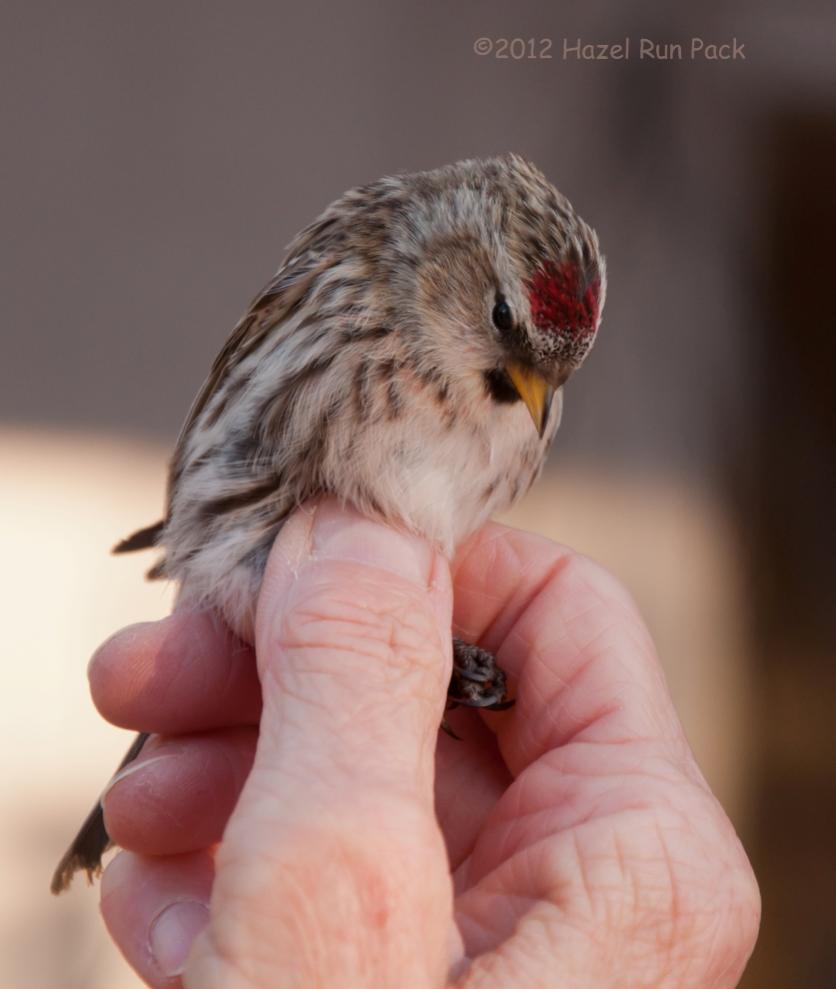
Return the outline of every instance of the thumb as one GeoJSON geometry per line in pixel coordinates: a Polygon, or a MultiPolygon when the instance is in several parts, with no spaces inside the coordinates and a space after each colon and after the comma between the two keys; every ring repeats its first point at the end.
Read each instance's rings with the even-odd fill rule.
{"type": "Polygon", "coordinates": [[[255,764],[219,849],[209,926],[196,944],[185,982],[188,987],[255,987],[263,985],[432,986],[443,984],[451,961],[452,891],[446,855],[433,807],[434,754],[450,671],[452,593],[447,563],[424,541],[375,523],[328,500],[298,511],[281,531],[267,566],[256,619],[256,647],[263,694],[263,712],[255,764]]]}
{"type": "Polygon", "coordinates": [[[420,774],[428,785],[451,665],[452,590],[447,563],[425,541],[376,523],[329,500],[296,514],[281,533],[265,574],[256,622],[256,647],[265,702],[276,707],[262,719],[262,731],[281,734],[281,745],[272,737],[271,745],[283,759],[292,745],[295,758],[322,760],[331,745],[334,757],[344,763],[347,754],[370,761],[374,775],[388,771],[402,781],[420,774]],[[378,750],[377,742],[386,742],[386,752],[378,750]],[[311,747],[309,756],[294,749],[311,747]]]}

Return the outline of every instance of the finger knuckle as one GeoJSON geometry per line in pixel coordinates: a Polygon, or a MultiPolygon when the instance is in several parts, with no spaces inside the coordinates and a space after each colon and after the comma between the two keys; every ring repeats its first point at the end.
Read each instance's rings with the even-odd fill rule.
{"type": "Polygon", "coordinates": [[[635,857],[628,868],[631,876],[623,888],[628,909],[620,915],[629,918],[623,930],[628,951],[644,953],[650,968],[656,967],[659,972],[678,973],[679,985],[701,989],[706,985],[727,989],[736,985],[755,943],[759,919],[759,897],[751,868],[737,840],[715,833],[696,834],[690,824],[672,820],[656,828],[655,842],[648,847],[646,856],[635,857]]]}
{"type": "MultiPolygon", "coordinates": [[[[281,960],[283,973],[292,970],[300,985],[390,985],[399,984],[389,966],[401,967],[415,937],[414,911],[427,909],[447,880],[444,855],[437,838],[417,831],[416,836],[424,839],[417,847],[428,847],[432,852],[409,855],[401,844],[376,841],[373,847],[361,838],[370,833],[369,820],[341,814],[339,831],[326,824],[291,825],[281,831],[281,839],[263,865],[272,882],[257,884],[272,895],[253,899],[251,887],[225,886],[226,906],[238,907],[230,912],[246,920],[240,926],[228,928],[224,942],[216,947],[232,971],[241,967],[243,958],[264,957],[264,944],[281,960]],[[260,945],[254,945],[251,935],[254,928],[264,934],[260,945]]],[[[218,860],[227,873],[247,863],[251,850],[222,848],[218,860]]]]}
{"type": "Polygon", "coordinates": [[[645,811],[633,811],[574,837],[573,871],[567,872],[566,848],[544,868],[544,874],[561,877],[558,887],[564,900],[572,889],[575,921],[596,952],[606,943],[609,970],[617,971],[634,988],[674,984],[683,989],[731,989],[736,986],[754,946],[759,925],[760,903],[756,881],[742,847],[727,827],[717,828],[718,820],[710,809],[704,821],[685,820],[675,813],[658,812],[649,820],[645,811]]]}
{"type": "Polygon", "coordinates": [[[301,593],[282,617],[280,643],[285,653],[310,656],[313,652],[339,656],[343,664],[355,659],[374,662],[379,670],[391,669],[402,675],[404,670],[425,668],[437,664],[442,647],[437,621],[427,601],[411,589],[398,586],[382,587],[378,584],[369,585],[361,580],[349,585],[331,583],[315,586],[301,593]]]}

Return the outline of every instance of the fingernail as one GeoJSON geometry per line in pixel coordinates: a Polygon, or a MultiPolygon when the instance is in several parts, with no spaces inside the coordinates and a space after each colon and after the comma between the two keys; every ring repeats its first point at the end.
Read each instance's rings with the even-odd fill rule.
{"type": "Polygon", "coordinates": [[[325,502],[318,507],[314,521],[312,542],[314,556],[323,559],[351,561],[365,564],[394,573],[422,586],[427,586],[432,571],[434,551],[428,543],[408,533],[371,521],[352,509],[344,509],[332,502],[325,502]]]}
{"type": "Polygon", "coordinates": [[[100,797],[100,801],[104,801],[106,797],[114,788],[117,785],[128,777],[145,770],[153,764],[171,758],[176,753],[170,752],[170,753],[147,757],[138,762],[132,762],[116,773],[106,786],[100,797]]]}
{"type": "Polygon", "coordinates": [[[207,925],[209,918],[208,906],[204,903],[194,900],[182,900],[174,903],[163,909],[152,922],[149,932],[149,945],[152,956],[157,966],[163,975],[170,978],[182,974],[193,942],[197,936],[207,925]]]}

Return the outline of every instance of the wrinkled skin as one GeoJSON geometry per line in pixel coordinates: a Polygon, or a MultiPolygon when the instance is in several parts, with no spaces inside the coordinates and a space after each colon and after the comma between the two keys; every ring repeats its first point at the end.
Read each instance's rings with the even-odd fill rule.
{"type": "Polygon", "coordinates": [[[102,647],[90,665],[95,704],[115,724],[156,733],[138,760],[106,793],[108,830],[123,848],[104,873],[101,908],[112,936],[141,977],[152,987],[208,989],[279,986],[401,987],[722,988],[736,985],[756,938],[760,910],[756,883],[738,837],[698,770],[672,706],[652,643],[627,593],[598,565],[542,538],[490,524],[462,548],[452,569],[424,544],[326,504],[302,509],[283,530],[271,557],[259,605],[255,655],[209,614],[180,612],[162,622],[125,629],[102,647]],[[493,651],[516,685],[517,706],[503,713],[450,712],[459,743],[438,731],[450,669],[450,617],[455,586],[455,632],[493,651]]]}

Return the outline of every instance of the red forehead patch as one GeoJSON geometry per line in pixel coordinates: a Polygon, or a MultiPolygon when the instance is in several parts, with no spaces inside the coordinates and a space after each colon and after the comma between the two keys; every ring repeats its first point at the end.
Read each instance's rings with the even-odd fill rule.
{"type": "Polygon", "coordinates": [[[600,279],[596,279],[585,287],[578,266],[574,262],[566,261],[559,265],[548,262],[538,270],[529,282],[529,297],[533,321],[539,330],[568,333],[576,337],[592,334],[597,326],[599,311],[600,279]]]}

